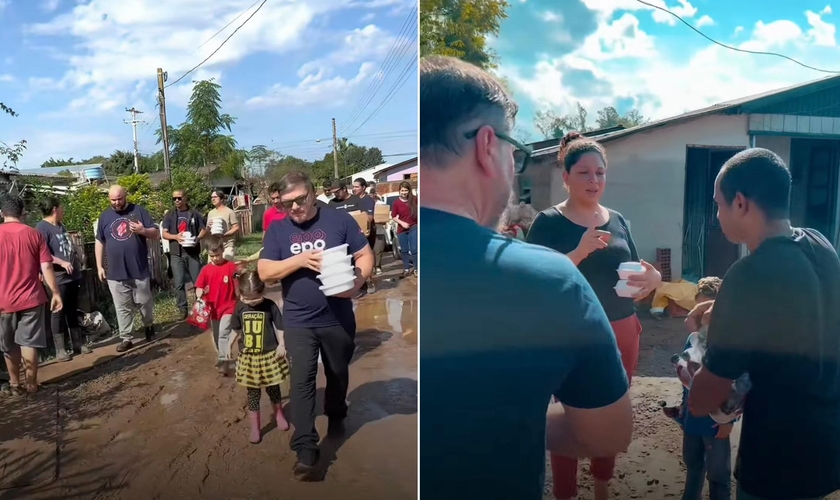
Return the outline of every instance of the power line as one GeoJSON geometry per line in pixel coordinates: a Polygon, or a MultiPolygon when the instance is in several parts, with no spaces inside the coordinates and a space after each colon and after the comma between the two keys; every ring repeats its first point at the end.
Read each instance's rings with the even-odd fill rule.
{"type": "MultiPolygon", "coordinates": [[[[407,130],[388,132],[383,132],[367,134],[357,134],[350,136],[339,134],[340,138],[352,139],[367,138],[380,139],[386,136],[409,136],[418,134],[415,128],[414,130],[407,130]]],[[[289,147],[297,145],[306,145],[321,141],[331,141],[332,137],[321,137],[319,138],[304,139],[275,145],[272,146],[276,148],[281,147],[289,147]]]]}
{"type": "Polygon", "coordinates": [[[805,68],[824,73],[835,74],[840,74],[840,71],[829,70],[815,67],[801,62],[788,56],[774,52],[758,51],[743,49],[728,45],[718,41],[708,36],[695,27],[678,15],[666,8],[649,3],[643,0],[636,0],[640,3],[668,14],[672,16],[709,41],[717,45],[733,51],[758,55],[766,55],[778,57],[785,59],[805,68]]]}
{"type": "Polygon", "coordinates": [[[217,53],[225,44],[229,40],[249,21],[253,18],[256,13],[260,11],[267,1],[268,0],[263,0],[262,2],[252,14],[241,24],[206,58],[197,65],[188,71],[183,75],[171,83],[167,84],[164,88],[167,88],[178,83],[180,81],[205,63],[217,53]]]}
{"type": "Polygon", "coordinates": [[[246,9],[241,12],[234,18],[222,28],[200,45],[199,44],[198,49],[202,47],[230,26],[234,22],[251,9],[258,3],[260,2],[260,0],[256,0],[253,4],[246,9]]]}
{"type": "Polygon", "coordinates": [[[410,69],[416,69],[418,51],[415,50],[414,55],[410,58],[395,82],[391,87],[383,100],[371,113],[366,119],[351,132],[351,135],[363,127],[367,123],[380,111],[384,108],[408,80],[408,76],[411,74],[410,69]]]}
{"type": "Polygon", "coordinates": [[[404,54],[408,47],[413,46],[416,39],[416,33],[417,23],[416,21],[417,3],[410,11],[386,56],[376,74],[382,77],[372,79],[365,91],[349,114],[347,119],[342,122],[342,130],[346,130],[350,128],[373,99],[381,86],[382,86],[395,66],[400,57],[404,54]],[[409,31],[413,26],[414,34],[412,40],[407,42],[409,31]],[[398,50],[402,55],[396,56],[398,50]]]}

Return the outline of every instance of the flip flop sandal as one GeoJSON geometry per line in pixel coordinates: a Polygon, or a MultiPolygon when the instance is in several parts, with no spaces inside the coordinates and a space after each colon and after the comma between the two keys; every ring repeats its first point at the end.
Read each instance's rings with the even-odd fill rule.
{"type": "Polygon", "coordinates": [[[7,396],[17,397],[26,395],[27,391],[23,388],[19,386],[13,386],[9,384],[3,384],[0,388],[0,393],[7,396]]]}

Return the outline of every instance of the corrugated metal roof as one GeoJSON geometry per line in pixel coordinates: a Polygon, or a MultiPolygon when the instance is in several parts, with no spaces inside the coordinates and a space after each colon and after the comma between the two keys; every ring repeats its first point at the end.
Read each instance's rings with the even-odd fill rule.
{"type": "MultiPolygon", "coordinates": [[[[592,137],[600,142],[604,142],[628,136],[640,132],[646,131],[660,127],[692,120],[700,117],[734,110],[742,106],[766,99],[790,98],[817,88],[840,83],[840,75],[835,75],[762,93],[752,95],[716,104],[703,108],[667,118],[650,122],[646,124],[631,128],[592,137]],[[790,96],[784,95],[791,92],[790,96]]],[[[532,156],[537,157],[557,153],[560,144],[535,151],[532,156]]]]}
{"type": "Polygon", "coordinates": [[[63,172],[69,171],[72,173],[79,173],[91,168],[102,168],[104,164],[98,163],[94,164],[73,165],[54,167],[18,170],[20,175],[30,175],[49,176],[53,176],[63,172]]]}

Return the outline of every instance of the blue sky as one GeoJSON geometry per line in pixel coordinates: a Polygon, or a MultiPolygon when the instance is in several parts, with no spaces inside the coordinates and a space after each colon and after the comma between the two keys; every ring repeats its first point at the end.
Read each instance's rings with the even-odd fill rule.
{"type": "MultiPolygon", "coordinates": [[[[713,45],[683,24],[634,0],[510,0],[509,18],[502,23],[500,36],[490,42],[500,56],[499,75],[506,77],[521,108],[516,130],[520,138],[538,140],[542,138],[532,125],[535,110],[548,109],[567,114],[578,100],[587,108],[593,124],[596,111],[606,106],[615,106],[621,113],[636,107],[648,118],[663,118],[716,103],[828,76],[777,58],[740,53],[713,45]]],[[[762,0],[647,0],[652,4],[666,6],[714,39],[741,48],[782,53],[813,66],[840,71],[840,50],[836,44],[835,27],[840,12],[835,14],[828,0],[767,1],[762,0]]]]}
{"type": "MultiPolygon", "coordinates": [[[[28,140],[28,149],[18,168],[34,168],[50,157],[78,159],[132,148],[132,133],[125,108],[136,107],[147,122],[138,127],[141,153],[153,153],[159,149],[153,132],[160,126],[156,104],[156,68],[167,70],[170,83],[204,59],[256,8],[254,0],[211,1],[199,0],[0,0],[0,100],[21,114],[16,119],[0,115],[0,141],[28,140]],[[211,36],[251,6],[250,10],[213,39],[211,36]]],[[[222,86],[223,110],[239,119],[233,132],[241,148],[262,144],[286,154],[315,160],[330,150],[331,119],[336,117],[339,133],[357,144],[380,147],[385,155],[416,152],[417,116],[416,17],[402,30],[416,0],[271,0],[203,66],[166,91],[168,123],[175,125],[182,123],[193,80],[215,77],[222,86]]],[[[385,158],[396,162],[406,157],[385,158]]]]}

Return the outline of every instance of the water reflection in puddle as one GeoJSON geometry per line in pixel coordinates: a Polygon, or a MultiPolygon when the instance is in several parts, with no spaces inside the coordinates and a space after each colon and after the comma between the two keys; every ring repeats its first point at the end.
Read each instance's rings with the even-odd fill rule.
{"type": "Polygon", "coordinates": [[[412,342],[417,342],[417,299],[386,298],[382,300],[365,300],[354,303],[358,331],[373,329],[392,332],[392,333],[412,342]]]}

